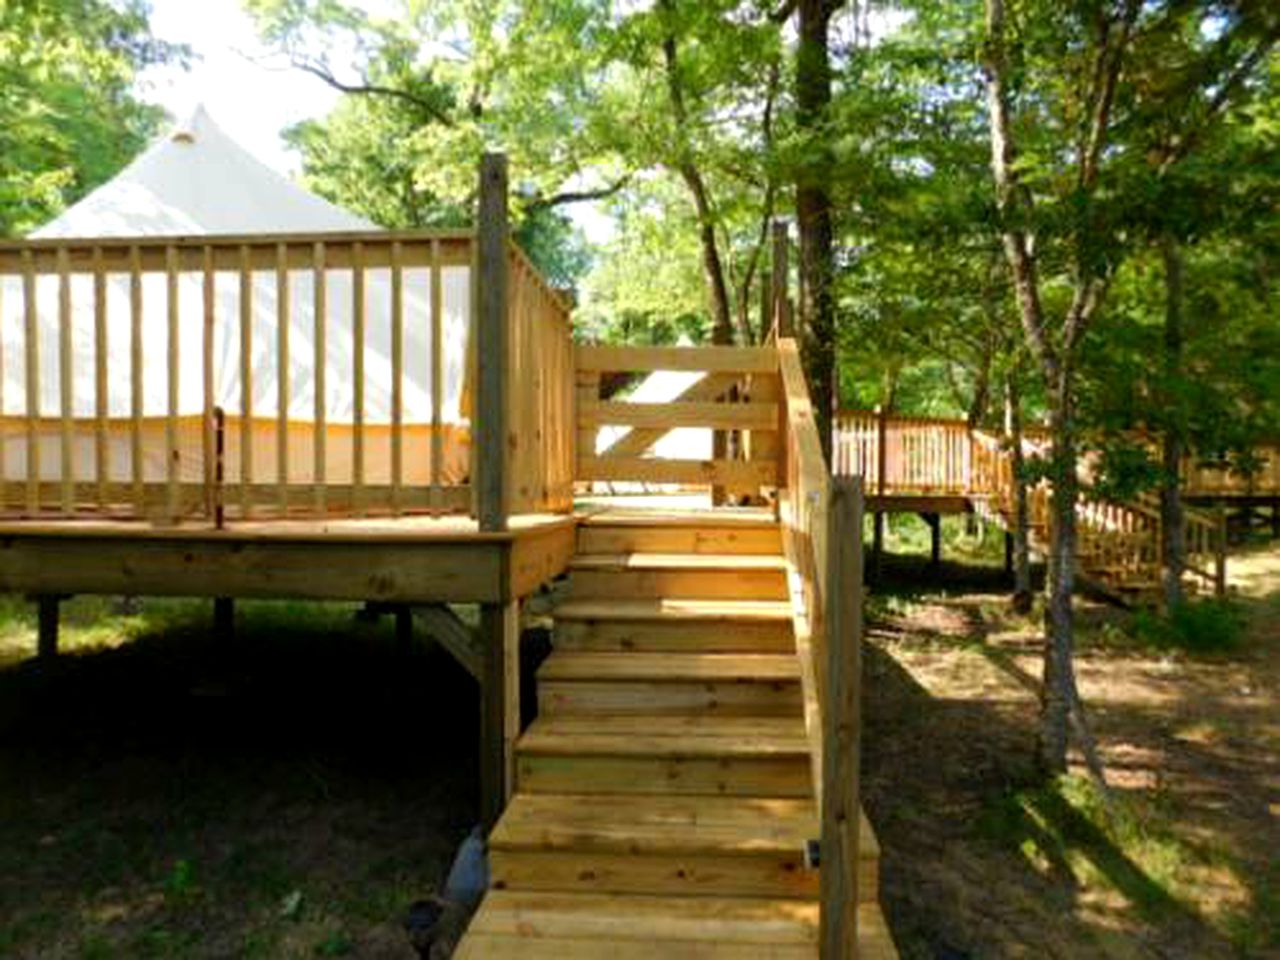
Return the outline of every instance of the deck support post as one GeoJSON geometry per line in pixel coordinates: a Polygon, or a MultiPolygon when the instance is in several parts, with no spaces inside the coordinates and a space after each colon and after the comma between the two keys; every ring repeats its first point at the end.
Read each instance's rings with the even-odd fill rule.
{"type": "Polygon", "coordinates": [[[514,784],[514,745],[519,734],[520,712],[519,697],[520,683],[519,664],[520,612],[518,600],[504,603],[481,605],[479,630],[480,650],[481,748],[480,774],[481,823],[486,833],[496,824],[510,797],[514,784]]]}
{"type": "Polygon", "coordinates": [[[62,597],[55,595],[41,595],[36,598],[37,608],[37,657],[41,660],[52,660],[58,656],[60,605],[62,597]]]}
{"type": "Polygon", "coordinates": [[[1272,538],[1280,539],[1280,498],[1272,503],[1271,518],[1271,532],[1272,538]]]}
{"type": "Polygon", "coordinates": [[[931,553],[930,566],[936,569],[941,566],[942,552],[941,513],[930,513],[927,520],[931,531],[931,553]]]}
{"type": "Polygon", "coordinates": [[[819,957],[835,959],[854,957],[858,940],[858,875],[861,808],[860,789],[862,653],[862,570],[863,486],[861,477],[832,477],[828,521],[829,554],[823,587],[827,639],[822,762],[820,908],[819,957]]]}
{"type": "Polygon", "coordinates": [[[510,350],[510,333],[507,314],[509,238],[508,205],[508,166],[505,154],[485,153],[480,168],[476,275],[475,279],[477,384],[474,457],[477,518],[481,532],[506,531],[510,505],[506,460],[508,437],[508,365],[510,350]]]}
{"type": "Polygon", "coordinates": [[[234,638],[234,599],[230,597],[215,597],[213,603],[213,628],[216,637],[221,640],[230,640],[234,638]]]}
{"type": "Polygon", "coordinates": [[[1004,573],[1006,577],[1012,577],[1014,573],[1014,552],[1015,546],[1013,532],[1005,530],[1004,535],[1004,573]]]}

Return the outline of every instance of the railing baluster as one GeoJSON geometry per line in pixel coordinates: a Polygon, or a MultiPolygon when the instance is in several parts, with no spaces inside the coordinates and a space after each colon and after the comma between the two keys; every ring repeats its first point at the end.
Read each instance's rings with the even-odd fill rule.
{"type": "Polygon", "coordinates": [[[36,298],[36,279],[33,253],[29,249],[22,252],[23,278],[25,351],[27,464],[26,493],[26,509],[29,514],[37,514],[40,508],[40,398],[38,306],[36,298]]]}
{"type": "Polygon", "coordinates": [[[289,432],[290,370],[289,343],[289,331],[291,319],[290,284],[287,244],[281,242],[276,245],[275,262],[277,309],[277,358],[278,362],[277,385],[277,503],[282,516],[287,516],[289,504],[289,457],[290,451],[289,432]]]}
{"type": "Polygon", "coordinates": [[[65,515],[73,511],[75,502],[74,425],[73,340],[70,263],[69,252],[65,246],[59,246],[56,257],[58,288],[60,430],[60,508],[65,515]]]}
{"type": "Polygon", "coordinates": [[[130,308],[131,428],[130,433],[132,498],[135,515],[142,518],[146,513],[144,478],[143,442],[144,383],[143,346],[143,283],[141,249],[136,244],[130,248],[130,308]]]}
{"type": "Polygon", "coordinates": [[[166,517],[169,523],[176,523],[180,515],[179,495],[179,479],[180,453],[178,443],[178,418],[180,398],[180,316],[178,254],[176,248],[169,244],[165,250],[167,300],[168,376],[168,396],[166,426],[166,517]]]}
{"type": "Polygon", "coordinates": [[[440,509],[442,500],[443,447],[442,416],[444,363],[443,358],[443,302],[441,254],[441,247],[438,239],[432,239],[430,251],[430,311],[431,345],[430,349],[431,377],[431,411],[430,472],[431,493],[430,502],[433,509],[440,509]]]}
{"type": "Polygon", "coordinates": [[[403,477],[403,372],[404,356],[403,271],[403,250],[401,242],[397,240],[392,243],[390,255],[391,337],[392,386],[391,435],[391,510],[393,517],[401,514],[401,489],[403,477]]]}
{"type": "Polygon", "coordinates": [[[352,284],[353,392],[352,489],[352,509],[356,516],[363,516],[365,511],[364,496],[364,457],[365,447],[364,424],[365,309],[364,245],[357,241],[351,247],[352,284]]]}
{"type": "Polygon", "coordinates": [[[326,249],[323,241],[316,241],[312,249],[313,283],[314,371],[313,474],[315,509],[323,516],[327,511],[326,503],[327,471],[326,381],[327,355],[326,337],[327,333],[327,292],[326,249]]]}
{"type": "Polygon", "coordinates": [[[240,473],[241,516],[247,520],[252,512],[253,452],[253,400],[252,389],[253,341],[252,332],[254,308],[253,302],[254,288],[252,254],[249,245],[241,245],[239,252],[239,292],[241,371],[240,473]]]}
{"type": "Polygon", "coordinates": [[[95,247],[91,254],[92,264],[94,312],[95,394],[95,430],[94,451],[97,506],[100,511],[106,511],[109,500],[109,479],[107,427],[109,409],[108,366],[108,304],[105,267],[102,248],[95,247]]]}
{"type": "Polygon", "coordinates": [[[213,248],[207,244],[202,250],[202,289],[203,311],[202,366],[202,458],[204,485],[204,506],[207,519],[213,519],[215,508],[215,449],[214,343],[216,316],[216,293],[213,248]]]}

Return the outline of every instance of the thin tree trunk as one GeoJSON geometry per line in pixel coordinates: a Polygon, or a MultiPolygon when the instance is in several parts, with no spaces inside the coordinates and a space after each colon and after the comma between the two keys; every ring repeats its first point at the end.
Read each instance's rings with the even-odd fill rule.
{"type": "MultiPolygon", "coordinates": [[[[1163,584],[1166,609],[1171,612],[1183,603],[1183,576],[1186,562],[1185,521],[1179,473],[1184,450],[1183,432],[1184,428],[1181,405],[1176,394],[1166,398],[1166,424],[1163,432],[1162,453],[1161,509],[1163,584]]],[[[1173,395],[1175,381],[1182,375],[1183,347],[1183,268],[1182,253],[1177,239],[1168,233],[1161,238],[1161,251],[1164,263],[1166,305],[1164,333],[1164,369],[1166,389],[1173,395]]]]}
{"type": "Polygon", "coordinates": [[[1014,585],[1012,605],[1016,612],[1026,614],[1031,610],[1033,597],[1031,585],[1029,531],[1030,517],[1023,445],[1023,426],[1020,394],[1015,376],[1010,372],[1006,382],[1006,432],[1009,440],[1014,497],[1013,504],[1013,541],[1014,585]]]}
{"type": "Polygon", "coordinates": [[[829,49],[829,23],[837,4],[827,0],[799,0],[797,7],[799,24],[795,82],[797,123],[805,139],[804,155],[797,169],[796,188],[797,221],[800,247],[801,301],[801,345],[816,424],[825,457],[831,459],[835,367],[834,236],[829,184],[832,164],[824,126],[831,97],[831,73],[829,49]]]}
{"type": "Polygon", "coordinates": [[[1073,657],[1073,603],[1077,533],[1075,508],[1078,491],[1072,393],[1073,386],[1069,366],[1060,369],[1050,405],[1050,424],[1053,438],[1051,516],[1051,539],[1048,560],[1042,700],[1036,755],[1041,771],[1050,775],[1066,773],[1069,729],[1073,704],[1076,699],[1073,657]]]}

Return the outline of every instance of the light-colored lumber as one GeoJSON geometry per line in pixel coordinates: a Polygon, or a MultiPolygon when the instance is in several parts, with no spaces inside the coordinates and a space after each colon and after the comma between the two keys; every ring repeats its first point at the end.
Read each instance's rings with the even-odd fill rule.
{"type": "Polygon", "coordinates": [[[178,421],[180,398],[180,345],[181,339],[179,289],[179,267],[176,249],[170,245],[166,249],[166,271],[167,362],[168,368],[167,385],[166,444],[166,474],[167,488],[165,521],[174,524],[179,518],[180,449],[178,442],[178,421]]]}
{"type": "Polygon", "coordinates": [[[392,401],[391,418],[391,463],[392,513],[398,516],[401,512],[401,491],[403,479],[404,332],[403,273],[403,246],[398,240],[392,243],[390,275],[391,283],[391,358],[392,372],[391,397],[392,401]]]}
{"type": "Polygon", "coordinates": [[[766,374],[777,370],[777,358],[772,348],[759,347],[709,346],[684,347],[577,345],[575,361],[577,369],[584,371],[613,372],[646,372],[660,370],[691,372],[753,373],[766,374]]]}
{"type": "Polygon", "coordinates": [[[430,480],[433,500],[439,496],[443,469],[443,421],[442,417],[444,368],[443,333],[443,275],[441,263],[439,242],[433,239],[430,250],[430,360],[432,425],[430,455],[430,480]]]}
{"type": "MultiPolygon", "coordinates": [[[[672,401],[682,403],[688,402],[695,403],[719,400],[741,381],[741,376],[732,374],[707,374],[676,396],[672,401]]],[[[601,455],[615,457],[641,457],[669,431],[663,429],[634,428],[616,439],[601,455]]],[[[593,405],[599,398],[599,373],[579,372],[578,377],[592,377],[597,388],[594,394],[588,395],[584,401],[586,405],[593,405]]],[[[594,449],[586,449],[584,453],[593,454],[594,449]]],[[[589,432],[594,434],[596,428],[590,428],[589,432]]],[[[584,404],[580,402],[579,407],[583,408],[584,404]]]]}
{"type": "Polygon", "coordinates": [[[135,244],[129,250],[130,350],[131,429],[130,433],[132,494],[132,503],[136,515],[141,516],[144,511],[144,475],[142,431],[143,405],[144,397],[143,312],[142,260],[140,247],[135,244]]]}
{"type": "Polygon", "coordinates": [[[580,457],[578,479],[586,481],[621,481],[668,484],[743,486],[760,486],[773,483],[774,465],[763,461],[710,460],[704,461],[648,458],[580,457]]]}
{"type": "Polygon", "coordinates": [[[364,504],[362,490],[365,480],[365,431],[364,427],[365,385],[365,328],[366,322],[365,265],[364,244],[358,242],[353,245],[351,254],[352,274],[352,298],[353,418],[352,451],[352,485],[356,494],[355,511],[357,516],[364,515],[364,504]]]}
{"type": "Polygon", "coordinates": [[[60,247],[57,252],[58,296],[60,431],[60,506],[63,513],[68,514],[74,510],[75,461],[73,421],[74,410],[73,367],[74,345],[72,331],[71,279],[68,253],[65,247],[60,247]]]}
{"type": "Polygon", "coordinates": [[[252,384],[253,342],[253,295],[252,248],[246,244],[240,247],[239,266],[239,299],[241,360],[240,461],[241,515],[246,518],[251,515],[250,486],[253,482],[253,453],[252,430],[253,405],[252,384]]]}
{"type": "Polygon", "coordinates": [[[314,510],[321,515],[326,513],[327,459],[326,433],[327,401],[327,300],[326,247],[324,241],[316,241],[311,248],[312,261],[314,345],[313,368],[314,392],[313,459],[314,510]]]}
{"type": "Polygon", "coordinates": [[[777,407],[769,403],[722,403],[700,402],[644,403],[602,401],[578,411],[582,422],[589,426],[614,425],[667,430],[679,428],[698,428],[772,430],[776,428],[777,407]]]}
{"type": "Polygon", "coordinates": [[[214,372],[215,368],[214,345],[216,318],[216,275],[214,269],[213,247],[207,245],[203,251],[201,275],[202,279],[202,422],[201,426],[203,474],[207,491],[205,507],[206,516],[211,517],[215,514],[217,493],[214,489],[216,478],[215,395],[214,372]]]}
{"type": "Polygon", "coordinates": [[[607,525],[600,523],[582,526],[579,533],[579,549],[583,554],[598,553],[649,552],[695,554],[778,554],[781,549],[781,535],[777,525],[749,526],[738,524],[717,525],[710,521],[704,526],[648,526],[636,524],[607,525]]]}
{"type": "Polygon", "coordinates": [[[276,478],[279,500],[278,507],[282,514],[286,514],[288,509],[289,463],[289,416],[290,382],[289,330],[291,323],[291,288],[288,264],[288,246],[279,242],[276,246],[276,264],[275,268],[277,311],[277,424],[276,431],[277,449],[276,478]]]}
{"type": "Polygon", "coordinates": [[[40,453],[38,429],[40,414],[39,339],[38,308],[36,297],[36,281],[32,253],[28,249],[23,255],[24,336],[26,395],[26,444],[27,466],[26,489],[26,510],[30,515],[38,512],[40,505],[40,453]]]}

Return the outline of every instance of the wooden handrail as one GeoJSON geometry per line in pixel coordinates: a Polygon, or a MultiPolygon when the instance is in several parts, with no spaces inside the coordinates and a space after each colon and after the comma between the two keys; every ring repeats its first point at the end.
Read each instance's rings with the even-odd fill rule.
{"type": "Polygon", "coordinates": [[[780,515],[792,589],[792,603],[814,792],[820,816],[820,957],[826,960],[855,957],[858,934],[857,915],[860,814],[859,765],[862,619],[862,537],[864,494],[861,477],[833,478],[821,449],[814,415],[795,340],[783,337],[776,344],[782,383],[785,483],[782,491],[780,515]]]}

